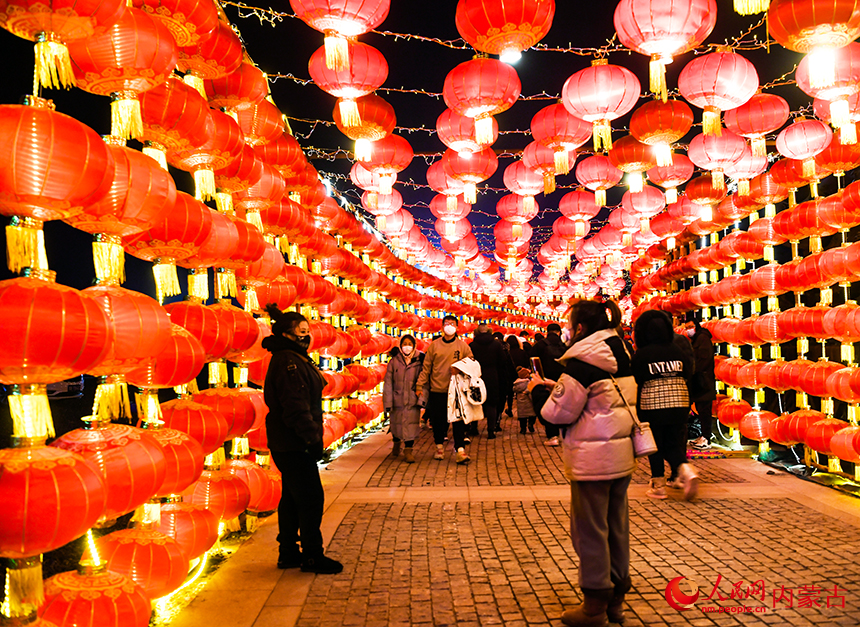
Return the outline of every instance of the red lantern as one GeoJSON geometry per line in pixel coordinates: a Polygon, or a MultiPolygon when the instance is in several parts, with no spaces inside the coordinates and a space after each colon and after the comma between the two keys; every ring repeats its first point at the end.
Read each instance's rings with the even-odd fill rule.
{"type": "Polygon", "coordinates": [[[204,454],[208,455],[220,448],[227,437],[229,426],[226,419],[219,413],[207,406],[193,401],[187,398],[182,398],[160,404],[165,426],[187,434],[199,442],[203,450],[204,454]]]}
{"type": "Polygon", "coordinates": [[[168,304],[165,308],[171,317],[173,324],[181,326],[194,336],[200,343],[203,349],[205,361],[215,361],[226,356],[232,339],[232,326],[218,316],[214,310],[199,303],[190,300],[168,304]]]}
{"type": "MultiPolygon", "coordinates": [[[[631,118],[630,131],[632,136],[639,141],[652,147],[657,166],[669,167],[673,164],[671,144],[685,136],[692,126],[693,116],[692,111],[687,104],[679,100],[673,100],[666,102],[656,100],[646,103],[635,110],[631,118]]],[[[620,3],[616,11],[616,16],[622,5],[620,3]]]]}
{"type": "Polygon", "coordinates": [[[243,481],[249,487],[250,498],[246,509],[253,514],[268,511],[264,508],[270,507],[272,487],[270,477],[266,474],[265,470],[255,463],[245,459],[229,459],[224,466],[226,471],[243,481]]]}
{"type": "Polygon", "coordinates": [[[212,107],[236,111],[250,108],[264,100],[268,92],[268,85],[265,75],[261,70],[250,63],[244,61],[236,70],[225,76],[209,79],[205,81],[206,94],[212,107]]]}
{"type": "Polygon", "coordinates": [[[208,137],[206,132],[209,113],[208,103],[195,89],[184,83],[179,77],[174,75],[161,84],[143,93],[140,98],[141,116],[143,123],[143,131],[139,138],[144,144],[143,152],[153,158],[166,170],[167,166],[165,153],[169,150],[180,150],[204,144],[208,137]]]}
{"type": "Polygon", "coordinates": [[[169,29],[178,47],[186,47],[194,45],[208,38],[219,24],[218,13],[217,9],[205,0],[133,0],[133,6],[146,12],[162,22],[169,29]]]}
{"type": "Polygon", "coordinates": [[[264,99],[246,108],[236,110],[237,121],[242,132],[244,140],[248,146],[254,146],[269,143],[278,139],[284,133],[284,124],[280,110],[272,103],[264,99]]]}
{"type": "Polygon", "coordinates": [[[134,581],[141,587],[148,598],[157,599],[174,591],[182,584],[186,577],[188,568],[188,562],[179,544],[172,538],[157,531],[143,528],[117,530],[96,540],[96,546],[100,556],[107,562],[109,570],[125,576],[134,581]]]}
{"type": "Polygon", "coordinates": [[[836,433],[850,426],[846,422],[832,418],[824,418],[813,423],[809,427],[802,441],[814,450],[830,456],[833,452],[831,448],[831,440],[836,433]]]}
{"type": "Polygon", "coordinates": [[[608,154],[610,161],[620,170],[629,174],[627,178],[630,191],[636,193],[641,192],[644,184],[644,178],[642,173],[651,168],[655,165],[655,155],[649,146],[639,141],[633,135],[628,135],[615,142],[608,154]]]}
{"type": "Polygon", "coordinates": [[[494,144],[498,136],[498,123],[492,118],[491,140],[486,145],[477,142],[474,119],[457,113],[450,109],[446,109],[439,117],[436,124],[437,136],[442,143],[449,148],[459,153],[464,157],[480,151],[488,145],[494,144]]]}
{"type": "Polygon", "coordinates": [[[541,144],[553,150],[555,157],[555,175],[566,174],[570,171],[569,153],[585,143],[591,137],[592,129],[590,124],[570,114],[560,102],[541,109],[532,119],[530,126],[533,138],[541,144]]]}
{"type": "Polygon", "coordinates": [[[463,159],[456,153],[450,150],[446,151],[441,162],[445,173],[452,178],[464,184],[463,196],[466,203],[474,205],[477,200],[477,183],[485,180],[494,174],[498,166],[498,159],[493,149],[487,148],[478,153],[474,153],[469,159],[463,159]]]}
{"type": "Polygon", "coordinates": [[[396,118],[394,110],[385,100],[374,94],[372,94],[355,99],[355,105],[358,116],[358,123],[353,119],[342,118],[340,104],[334,109],[333,118],[336,125],[343,134],[355,141],[355,157],[360,161],[368,161],[372,154],[372,143],[381,140],[392,132],[396,124],[396,118]]]}
{"type": "MultiPolygon", "coordinates": [[[[303,171],[307,164],[300,146],[295,138],[284,132],[277,140],[264,145],[258,145],[254,147],[254,151],[260,159],[280,172],[284,177],[289,179],[303,171]]],[[[291,198],[296,202],[300,201],[291,198]]]]}
{"type": "Polygon", "coordinates": [[[221,415],[228,423],[227,440],[243,435],[253,428],[257,428],[265,420],[266,408],[262,392],[248,388],[226,388],[222,387],[203,390],[193,396],[193,400],[209,407],[221,415]]]}
{"type": "Polygon", "coordinates": [[[592,60],[592,66],[574,73],[565,83],[562,92],[562,101],[566,109],[573,115],[593,124],[594,152],[612,149],[611,128],[611,121],[628,113],[635,105],[638,100],[641,89],[638,79],[632,72],[620,66],[609,64],[606,58],[592,60]]]}
{"type": "MultiPolygon", "coordinates": [[[[860,148],[856,143],[848,144],[843,138],[845,133],[841,132],[838,136],[833,137],[829,145],[814,157],[816,169],[819,173],[834,173],[838,177],[860,165],[860,148]]],[[[848,126],[842,127],[842,131],[846,128],[856,128],[853,122],[848,126]]]]}
{"type": "Polygon", "coordinates": [[[127,380],[135,386],[149,388],[174,387],[186,384],[196,377],[202,368],[204,361],[204,349],[200,342],[182,327],[176,324],[171,324],[171,341],[159,355],[144,366],[128,373],[127,380]]]}
{"type": "Polygon", "coordinates": [[[248,486],[239,478],[224,470],[207,470],[203,471],[201,478],[186,491],[186,499],[194,504],[202,506],[211,512],[220,520],[231,520],[239,516],[246,509],[250,499],[250,492],[248,486]]]}
{"type": "Polygon", "coordinates": [[[408,167],[413,158],[413,151],[408,141],[397,135],[391,134],[373,143],[371,158],[367,161],[367,169],[379,176],[379,194],[387,195],[392,193],[391,186],[396,178],[396,174],[408,167]]]}
{"type": "Polygon", "coordinates": [[[802,177],[811,178],[815,176],[815,164],[814,157],[828,146],[832,139],[832,132],[828,126],[817,120],[806,120],[802,118],[796,118],[795,122],[778,134],[776,142],[777,150],[785,157],[803,162],[802,177]]]}
{"type": "Polygon", "coordinates": [[[384,83],[388,76],[388,65],[383,55],[376,49],[360,42],[347,40],[347,64],[341,69],[330,69],[326,64],[326,47],[324,46],[315,51],[309,60],[308,67],[311,78],[321,89],[337,98],[341,117],[348,126],[357,126],[361,121],[355,99],[372,93],[384,83]]]}
{"type": "Polygon", "coordinates": [[[760,442],[764,442],[770,438],[769,433],[771,422],[777,419],[776,414],[768,411],[760,411],[756,410],[748,413],[742,418],[739,424],[739,430],[743,436],[754,441],[760,442]]]}
{"type": "Polygon", "coordinates": [[[713,207],[717,205],[725,198],[727,193],[724,187],[722,190],[714,186],[712,176],[708,175],[704,176],[699,176],[689,181],[685,187],[685,194],[690,200],[704,208],[702,215],[701,220],[705,222],[710,222],[713,218],[713,207]]]}
{"type": "Polygon", "coordinates": [[[618,184],[624,174],[612,163],[608,157],[601,155],[595,155],[584,159],[577,164],[575,174],[577,181],[585,187],[595,192],[595,200],[599,206],[606,206],[606,190],[618,184]]]}
{"type": "Polygon", "coordinates": [[[69,44],[69,50],[76,77],[77,86],[86,91],[100,95],[111,96],[111,135],[124,138],[138,138],[143,131],[138,98],[140,94],[161,84],[168,78],[177,64],[178,52],[175,41],[168,28],[159,20],[138,9],[128,8],[120,19],[103,34],[69,44]]]}
{"type": "Polygon", "coordinates": [[[688,156],[694,164],[703,169],[711,171],[713,189],[718,190],[724,188],[724,171],[731,168],[743,158],[744,154],[748,149],[744,140],[730,131],[725,131],[718,134],[700,134],[694,137],[690,143],[688,151],[688,156]]]}
{"type": "Polygon", "coordinates": [[[455,21],[458,32],[469,44],[477,50],[502,57],[502,61],[518,59],[521,52],[529,49],[542,39],[550,29],[555,12],[555,1],[521,0],[514,2],[499,0],[461,0],[457,5],[455,21]]]}
{"type": "Polygon", "coordinates": [[[226,76],[236,71],[243,62],[243,49],[239,38],[228,23],[219,20],[216,27],[210,34],[195,45],[183,47],[179,50],[178,69],[186,74],[182,79],[195,89],[202,97],[206,98],[204,79],[214,79],[226,76]]]}
{"type": "Polygon", "coordinates": [[[182,550],[187,560],[191,561],[201,556],[218,541],[218,517],[203,506],[185,502],[170,502],[162,505],[160,512],[160,521],[157,527],[157,531],[174,539],[182,550]]]}
{"type": "Polygon", "coordinates": [[[818,361],[811,365],[801,376],[799,381],[801,391],[814,396],[822,397],[826,397],[828,393],[828,389],[826,384],[829,376],[843,367],[842,364],[832,362],[826,361],[818,361]]]}
{"type": "Polygon", "coordinates": [[[721,403],[717,411],[717,419],[724,425],[730,427],[737,428],[745,415],[752,411],[752,407],[746,401],[740,400],[727,400],[721,403]]]}
{"type": "Polygon", "coordinates": [[[523,152],[522,161],[525,166],[536,173],[540,173],[543,178],[544,185],[543,190],[544,194],[547,195],[555,191],[556,153],[551,149],[536,141],[534,141],[527,145],[523,152]]]}
{"type": "Polygon", "coordinates": [[[751,140],[752,154],[759,157],[766,156],[767,152],[765,141],[766,136],[782,127],[787,120],[790,112],[788,104],[784,99],[777,95],[765,93],[757,93],[745,103],[726,112],[724,118],[725,124],[728,129],[740,136],[751,140]]]}
{"type": "Polygon", "coordinates": [[[104,564],[96,567],[87,567],[78,571],[62,572],[44,581],[45,600],[39,611],[39,617],[50,624],[63,625],[74,625],[78,627],[147,627],[152,612],[151,604],[143,589],[132,580],[120,574],[109,571],[104,564]]]}
{"type": "Polygon", "coordinates": [[[768,161],[766,156],[756,157],[749,148],[745,146],[742,157],[733,163],[725,169],[725,173],[731,177],[737,184],[738,188],[736,203],[743,203],[745,207],[748,203],[759,204],[755,200],[751,198],[750,191],[751,180],[763,174],[767,168],[768,161]]]}
{"type": "Polygon", "coordinates": [[[832,454],[841,459],[855,464],[860,463],[860,447],[858,447],[860,440],[857,435],[860,431],[860,427],[856,426],[847,426],[833,434],[829,444],[832,454]]]}
{"type": "Polygon", "coordinates": [[[671,154],[671,164],[667,166],[657,166],[653,167],[647,171],[649,181],[665,189],[666,203],[672,205],[678,201],[677,187],[689,181],[693,174],[695,168],[692,162],[687,156],[678,154],[671,154]]]}
{"type": "MultiPolygon", "coordinates": [[[[860,91],[860,44],[852,43],[834,50],[829,61],[833,74],[824,84],[812,74],[821,68],[813,68],[815,56],[811,54],[804,57],[798,66],[796,72],[797,85],[805,93],[814,98],[829,101],[828,121],[836,128],[840,130],[844,127],[855,127],[850,115],[849,97],[860,91]]],[[[856,130],[852,141],[847,143],[856,144],[856,130]]]]}
{"type": "Polygon", "coordinates": [[[164,496],[180,493],[198,479],[203,469],[204,453],[201,445],[197,440],[178,430],[167,428],[148,429],[147,433],[159,443],[164,454],[166,471],[164,481],[157,492],[157,496],[164,496]]]}
{"type": "Polygon", "coordinates": [[[721,126],[720,119],[721,112],[741,106],[752,98],[759,86],[759,77],[752,63],[741,56],[732,52],[713,52],[695,58],[684,67],[679,76],[678,83],[682,96],[694,106],[704,109],[703,126],[703,133],[707,135],[719,135],[721,126]]]}

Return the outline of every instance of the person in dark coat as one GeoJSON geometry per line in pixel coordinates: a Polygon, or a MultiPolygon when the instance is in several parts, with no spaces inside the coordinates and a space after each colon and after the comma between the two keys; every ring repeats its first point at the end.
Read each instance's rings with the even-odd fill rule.
{"type": "Polygon", "coordinates": [[[322,391],[327,381],[307,353],[310,342],[310,329],[307,319],[297,312],[282,312],[272,303],[265,308],[274,322],[271,335],[263,339],[262,346],[273,354],[265,379],[264,398],[269,410],[266,419],[268,445],[273,459],[283,478],[283,490],[278,509],[279,549],[278,568],[299,568],[303,571],[324,574],[336,574],[343,570],[343,564],[324,555],[322,535],[320,529],[324,506],[324,494],[317,463],[323,456],[323,424],[322,391]]]}
{"type": "Polygon", "coordinates": [[[499,430],[501,430],[501,417],[503,408],[505,414],[512,418],[512,411],[514,399],[513,387],[513,383],[516,378],[516,371],[510,351],[510,347],[506,341],[503,333],[499,332],[494,332],[493,337],[502,347],[506,356],[504,368],[500,369],[500,392],[501,398],[498,406],[499,410],[499,430]]]}
{"type": "Polygon", "coordinates": [[[416,390],[416,383],[423,366],[424,353],[417,351],[414,337],[408,334],[401,337],[400,346],[392,349],[384,378],[383,397],[383,406],[389,418],[393,443],[392,456],[398,456],[401,449],[401,441],[404,445],[404,461],[408,463],[415,462],[413,449],[414,441],[420,433],[419,419],[420,415],[419,399],[416,390]]]}
{"type": "MultiPolygon", "coordinates": [[[[539,357],[546,379],[557,381],[564,372],[563,366],[556,360],[565,354],[567,347],[561,339],[561,326],[556,323],[550,323],[547,327],[547,336],[537,340],[532,348],[531,357],[539,357]]],[[[558,426],[539,418],[545,427],[546,439],[545,446],[560,446],[559,436],[560,431],[558,426]]],[[[536,333],[535,338],[542,334],[536,333]]]]}
{"type": "Polygon", "coordinates": [[[651,468],[651,480],[647,496],[658,499],[666,499],[665,461],[669,462],[672,478],[679,478],[672,483],[672,487],[683,487],[685,499],[692,499],[697,492],[698,477],[686,458],[686,426],[690,405],[688,382],[693,370],[693,359],[676,345],[671,319],[666,312],[650,310],[641,314],[635,323],[634,332],[636,351],[631,361],[631,367],[638,387],[637,400],[637,412],[642,422],[649,422],[659,451],[648,457],[651,468]]]}
{"type": "Polygon", "coordinates": [[[716,395],[715,356],[712,335],[708,330],[701,326],[699,320],[692,315],[686,322],[686,333],[691,342],[695,361],[695,372],[691,382],[691,399],[701,427],[701,436],[691,445],[698,450],[708,450],[711,446],[712,427],[713,419],[712,410],[716,395]]]}
{"type": "Polygon", "coordinates": [[[513,364],[517,371],[521,368],[526,368],[530,369],[530,361],[529,356],[525,349],[521,346],[520,342],[515,335],[509,335],[506,340],[508,346],[508,350],[513,364]]]}
{"type": "Polygon", "coordinates": [[[527,356],[531,356],[532,345],[529,341],[530,334],[527,330],[523,330],[520,334],[521,347],[527,356]]]}
{"type": "Polygon", "coordinates": [[[494,338],[489,327],[482,323],[474,330],[474,339],[470,346],[475,360],[481,365],[481,377],[485,384],[487,392],[487,399],[483,405],[484,415],[487,420],[488,439],[494,439],[499,428],[499,412],[505,397],[502,391],[502,386],[508,377],[506,366],[510,360],[501,343],[494,338]]]}

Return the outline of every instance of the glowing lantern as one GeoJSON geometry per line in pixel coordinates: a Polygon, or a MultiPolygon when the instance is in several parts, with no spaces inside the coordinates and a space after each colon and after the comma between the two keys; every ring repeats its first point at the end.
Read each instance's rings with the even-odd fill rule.
{"type": "MultiPolygon", "coordinates": [[[[267,144],[254,146],[254,151],[262,161],[272,166],[288,179],[303,171],[307,163],[302,152],[301,147],[292,135],[284,133],[276,140],[267,144]]],[[[300,201],[292,198],[296,202],[300,201]]]]}
{"type": "Polygon", "coordinates": [[[477,183],[486,180],[495,172],[498,166],[498,159],[493,150],[486,148],[479,153],[475,153],[468,159],[464,159],[451,150],[447,150],[443,156],[442,167],[446,174],[464,185],[463,193],[464,201],[469,204],[474,204],[477,200],[477,183]]]}
{"type": "Polygon", "coordinates": [[[555,190],[556,158],[556,153],[551,149],[537,141],[533,141],[527,145],[523,152],[522,160],[524,165],[529,169],[542,175],[544,186],[543,190],[545,195],[552,194],[555,190]]]}
{"type": "Polygon", "coordinates": [[[666,212],[662,212],[650,220],[650,230],[662,240],[666,240],[666,246],[668,250],[674,248],[675,238],[683,232],[684,228],[684,224],[670,215],[666,212]]]}
{"type": "Polygon", "coordinates": [[[535,205],[530,209],[526,208],[522,197],[513,194],[509,194],[502,197],[496,205],[497,216],[502,219],[514,225],[512,233],[515,238],[519,238],[522,231],[522,227],[537,215],[539,208],[535,205]]]}
{"type": "Polygon", "coordinates": [[[536,141],[553,150],[555,158],[555,175],[566,174],[570,171],[569,153],[585,143],[591,137],[592,129],[590,124],[570,114],[560,102],[541,109],[532,119],[530,126],[532,135],[536,141]]]}
{"type": "Polygon", "coordinates": [[[765,142],[766,135],[779,129],[787,120],[790,112],[788,104],[782,97],[773,94],[757,93],[745,103],[725,113],[724,121],[727,128],[738,135],[751,140],[751,146],[753,154],[758,157],[766,156],[767,152],[765,142]]]}
{"type": "Polygon", "coordinates": [[[455,21],[458,32],[475,49],[489,54],[498,55],[505,61],[514,61],[519,58],[521,52],[529,49],[544,37],[550,29],[555,11],[555,0],[520,0],[513,2],[502,0],[460,0],[457,5],[455,21]]]}
{"type": "Polygon", "coordinates": [[[721,133],[720,115],[722,111],[728,110],[741,106],[752,98],[759,86],[759,77],[752,63],[734,52],[714,52],[697,57],[687,64],[680,73],[678,83],[682,96],[694,106],[704,109],[703,122],[703,134],[708,135],[717,135],[721,133]]]}
{"type": "Polygon", "coordinates": [[[117,530],[96,540],[96,548],[108,565],[108,569],[131,579],[141,587],[148,598],[155,599],[166,595],[177,589],[186,578],[188,567],[188,562],[179,544],[172,538],[155,530],[143,528],[117,530]]]}
{"type": "Polygon", "coordinates": [[[611,188],[618,184],[623,176],[623,172],[616,167],[607,156],[600,155],[594,155],[579,162],[576,167],[575,174],[577,181],[585,187],[595,192],[595,200],[598,206],[606,206],[606,190],[611,188]]]}
{"type": "Polygon", "coordinates": [[[482,144],[477,141],[476,136],[474,119],[457,113],[450,109],[446,109],[439,117],[436,124],[437,136],[445,146],[459,153],[464,157],[480,151],[488,145],[494,144],[498,136],[498,123],[492,118],[491,140],[486,144],[482,144]]]}
{"type": "Polygon", "coordinates": [[[268,84],[265,74],[258,68],[248,62],[243,62],[236,70],[226,76],[205,80],[205,90],[211,107],[226,109],[230,111],[236,111],[250,108],[264,99],[268,92],[268,84]]]}
{"type": "Polygon", "coordinates": [[[140,586],[125,576],[108,570],[105,563],[97,566],[81,565],[78,571],[63,572],[45,580],[45,603],[39,609],[39,617],[53,625],[74,625],[78,627],[147,627],[152,611],[150,601],[140,586]]]}
{"type": "Polygon", "coordinates": [[[358,118],[357,125],[354,119],[342,119],[340,104],[336,105],[333,115],[334,122],[340,131],[355,142],[355,150],[356,160],[367,161],[371,158],[372,143],[384,138],[392,132],[396,124],[396,118],[393,108],[384,100],[375,94],[371,94],[354,100],[358,118]]]}
{"type": "Polygon", "coordinates": [[[562,92],[562,101],[566,109],[573,115],[585,121],[593,123],[594,152],[612,149],[611,128],[611,121],[626,114],[635,106],[641,92],[639,81],[634,74],[625,68],[615,65],[609,65],[607,59],[594,59],[591,67],[576,72],[566,80],[562,92]]]}
{"type": "Polygon", "coordinates": [[[721,403],[717,411],[717,419],[724,425],[730,427],[737,428],[745,415],[752,411],[752,407],[746,401],[740,400],[727,400],[721,403]]]}
{"type": "Polygon", "coordinates": [[[667,167],[672,165],[672,150],[671,145],[686,135],[692,126],[693,116],[692,111],[686,103],[678,100],[672,100],[667,102],[655,101],[644,104],[634,111],[631,119],[630,130],[632,136],[639,141],[652,147],[657,166],[667,167]]]}
{"type": "Polygon", "coordinates": [[[265,418],[266,407],[262,397],[262,392],[248,388],[234,388],[218,387],[200,391],[192,397],[195,402],[206,405],[221,415],[228,423],[227,439],[229,439],[243,435],[253,428],[258,428],[265,418]]]}
{"type": "Polygon", "coordinates": [[[817,120],[808,120],[796,117],[795,122],[779,133],[776,142],[777,151],[785,157],[802,162],[802,177],[807,178],[815,177],[815,162],[814,157],[825,149],[830,143],[832,139],[832,132],[827,125],[817,120]]]}
{"type": "Polygon", "coordinates": [[[226,76],[236,71],[243,62],[243,48],[239,38],[228,23],[219,20],[214,30],[194,45],[180,47],[177,68],[184,73],[183,81],[197,91],[202,97],[206,98],[206,92],[204,84],[204,79],[214,79],[226,76]]]}
{"type": "Polygon", "coordinates": [[[726,197],[726,188],[720,189],[714,186],[711,175],[704,175],[695,178],[688,182],[685,188],[685,194],[691,201],[705,208],[701,218],[702,221],[709,222],[713,219],[713,207],[717,205],[726,197]]]}
{"type": "MultiPolygon", "coordinates": [[[[797,86],[804,92],[811,97],[829,101],[829,121],[833,126],[841,131],[844,127],[853,127],[854,123],[850,117],[850,107],[848,98],[860,90],[860,44],[852,42],[846,46],[838,48],[832,51],[832,63],[833,75],[826,85],[814,84],[815,80],[811,73],[811,66],[815,55],[808,55],[803,58],[797,68],[796,73],[797,86]]],[[[856,143],[856,130],[852,141],[845,142],[852,144],[856,143]]]]}
{"type": "Polygon", "coordinates": [[[642,221],[641,229],[643,233],[648,233],[648,219],[655,216],[661,212],[666,207],[664,195],[656,188],[652,186],[645,186],[642,191],[638,192],[629,191],[624,194],[622,198],[622,206],[630,212],[639,215],[642,221]]]}
{"type": "Polygon", "coordinates": [[[204,454],[208,455],[219,449],[227,438],[229,427],[226,419],[208,406],[193,401],[187,398],[181,398],[160,404],[165,426],[187,434],[199,442],[203,448],[204,454]]]}
{"type": "Polygon", "coordinates": [[[477,57],[458,65],[449,72],[445,79],[443,87],[443,98],[447,106],[458,114],[475,119],[475,140],[482,145],[490,145],[492,138],[492,129],[493,123],[491,117],[508,109],[515,103],[520,94],[521,86],[517,73],[511,66],[498,60],[477,57]]]}
{"type": "Polygon", "coordinates": [[[764,173],[768,165],[767,157],[756,157],[749,148],[745,146],[742,157],[726,168],[725,172],[737,183],[738,189],[737,195],[739,199],[750,196],[750,180],[764,173]]]}
{"type": "Polygon", "coordinates": [[[168,150],[175,151],[203,145],[208,139],[207,128],[209,112],[208,103],[199,93],[185,83],[177,76],[171,76],[167,81],[141,94],[140,101],[143,131],[138,140],[144,143],[143,152],[157,161],[162,168],[167,169],[166,154],[168,150]]]}
{"type": "Polygon", "coordinates": [[[185,502],[168,502],[161,506],[160,519],[156,530],[174,539],[179,545],[188,561],[193,560],[201,556],[218,541],[218,517],[203,506],[185,502]]]}
{"type": "Polygon", "coordinates": [[[715,0],[698,0],[682,4],[667,3],[656,0],[621,0],[614,11],[614,26],[622,45],[650,58],[650,90],[661,98],[663,102],[667,102],[667,91],[664,66],[672,62],[672,58],[696,47],[706,39],[715,26],[717,8],[715,0]]]}
{"type": "Polygon", "coordinates": [[[248,486],[239,478],[224,470],[206,467],[200,478],[185,493],[186,500],[204,507],[211,512],[220,520],[233,520],[246,510],[250,499],[250,492],[248,486]]]}
{"type": "Polygon", "coordinates": [[[237,120],[247,146],[251,147],[272,142],[278,139],[284,133],[284,124],[280,110],[272,103],[264,99],[246,108],[235,110],[237,120]]]}
{"type": "Polygon", "coordinates": [[[413,158],[413,151],[408,141],[397,135],[391,134],[373,143],[371,158],[367,162],[366,168],[374,174],[379,176],[379,193],[383,195],[392,194],[391,186],[396,178],[396,174],[408,167],[413,158]]]}
{"type": "Polygon", "coordinates": [[[169,77],[177,63],[178,53],[175,41],[168,28],[155,18],[138,9],[128,8],[120,19],[104,33],[69,45],[69,51],[76,77],[77,86],[91,93],[111,97],[111,135],[124,138],[138,138],[143,131],[138,98],[140,94],[161,84],[169,77]]]}
{"type": "Polygon", "coordinates": [[[831,440],[835,434],[849,426],[846,422],[832,418],[825,418],[815,422],[809,426],[803,439],[804,443],[814,450],[830,456],[833,452],[831,448],[831,440]]]}
{"type": "Polygon", "coordinates": [[[539,173],[526,167],[522,161],[516,161],[505,169],[504,176],[504,181],[505,185],[509,190],[523,198],[523,205],[528,211],[535,205],[534,196],[543,191],[543,176],[539,173]]]}
{"type": "Polygon", "coordinates": [[[742,435],[747,438],[757,442],[762,443],[769,439],[770,427],[771,422],[778,417],[772,412],[755,410],[744,415],[739,424],[739,429],[742,435]]]}
{"type": "Polygon", "coordinates": [[[666,166],[657,165],[647,171],[649,181],[665,189],[666,200],[667,204],[672,204],[678,201],[677,187],[690,180],[693,174],[695,168],[692,162],[687,156],[679,154],[671,154],[671,163],[666,166]]]}
{"type": "Polygon", "coordinates": [[[707,135],[703,133],[695,136],[689,144],[688,155],[692,162],[699,167],[711,171],[712,185],[716,190],[724,189],[725,185],[724,178],[724,171],[733,167],[735,163],[742,159],[747,148],[746,143],[742,138],[730,131],[726,131],[719,134],[707,135]]]}

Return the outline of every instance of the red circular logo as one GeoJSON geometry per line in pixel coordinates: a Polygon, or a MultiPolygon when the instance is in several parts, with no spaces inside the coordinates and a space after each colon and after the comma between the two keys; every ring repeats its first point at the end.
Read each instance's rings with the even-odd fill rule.
{"type": "Polygon", "coordinates": [[[675,610],[682,611],[690,609],[699,597],[699,592],[698,587],[693,584],[691,586],[694,592],[692,595],[688,595],[681,591],[680,584],[685,578],[684,576],[679,576],[670,581],[665,590],[665,597],[668,604],[675,610]]]}

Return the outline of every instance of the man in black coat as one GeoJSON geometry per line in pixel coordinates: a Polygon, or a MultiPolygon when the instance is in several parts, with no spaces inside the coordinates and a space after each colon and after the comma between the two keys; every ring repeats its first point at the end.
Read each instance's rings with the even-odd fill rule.
{"type": "Polygon", "coordinates": [[[509,370],[513,369],[510,359],[500,342],[493,337],[491,330],[486,324],[480,324],[474,332],[474,339],[470,347],[474,357],[481,367],[482,375],[487,391],[487,399],[483,406],[485,419],[487,419],[488,439],[494,439],[499,428],[499,410],[503,406],[504,393],[503,386],[510,378],[509,370]]]}
{"type": "MultiPolygon", "coordinates": [[[[567,347],[561,339],[561,326],[556,323],[550,323],[547,327],[547,333],[546,337],[537,341],[532,348],[531,357],[539,357],[546,378],[556,382],[564,372],[564,367],[555,360],[565,354],[567,347]]],[[[560,429],[556,425],[546,422],[541,418],[541,422],[545,428],[547,440],[543,443],[547,446],[559,446],[559,439],[560,429]]]]}
{"type": "Polygon", "coordinates": [[[695,361],[694,374],[690,384],[691,399],[701,425],[701,436],[691,444],[695,449],[704,450],[709,449],[712,432],[713,415],[712,410],[716,395],[715,356],[712,335],[708,330],[701,326],[697,318],[690,316],[686,323],[686,333],[691,342],[695,361]]]}

